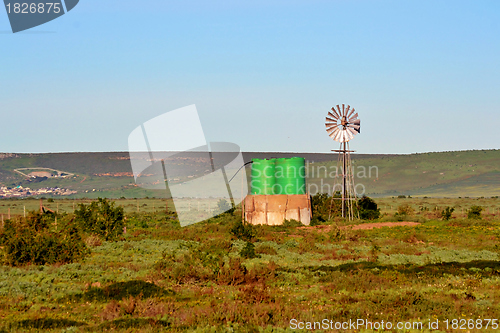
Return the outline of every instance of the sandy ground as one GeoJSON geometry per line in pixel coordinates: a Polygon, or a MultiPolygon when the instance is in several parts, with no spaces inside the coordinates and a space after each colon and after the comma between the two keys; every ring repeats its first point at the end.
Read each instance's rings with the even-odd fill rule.
{"type": "MultiPolygon", "coordinates": [[[[367,230],[375,228],[389,227],[408,226],[412,227],[415,226],[420,225],[420,223],[412,222],[380,222],[378,223],[368,223],[356,225],[341,226],[340,229],[363,230],[367,230]]],[[[311,226],[301,227],[298,229],[304,229],[315,230],[319,232],[329,232],[332,226],[328,225],[320,225],[318,226],[311,226]]]]}
{"type": "Polygon", "coordinates": [[[349,228],[353,230],[365,230],[369,229],[387,227],[408,226],[416,226],[420,224],[421,223],[411,222],[382,222],[378,223],[370,223],[357,225],[340,227],[341,229],[345,229],[349,228]]]}

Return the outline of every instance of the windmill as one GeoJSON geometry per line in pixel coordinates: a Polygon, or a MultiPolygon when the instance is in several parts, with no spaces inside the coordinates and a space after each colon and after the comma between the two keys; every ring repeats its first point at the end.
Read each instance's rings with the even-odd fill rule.
{"type": "Polygon", "coordinates": [[[331,108],[326,119],[326,131],[332,139],[340,143],[340,149],[331,151],[339,153],[338,163],[341,164],[342,174],[342,194],[341,198],[342,202],[342,217],[351,220],[354,218],[353,203],[356,199],[356,194],[354,184],[353,174],[350,155],[353,151],[349,150],[349,141],[353,139],[356,134],[360,133],[360,119],[358,119],[358,113],[355,113],[355,109],[347,105],[342,104],[342,109],[339,105],[331,108]]]}

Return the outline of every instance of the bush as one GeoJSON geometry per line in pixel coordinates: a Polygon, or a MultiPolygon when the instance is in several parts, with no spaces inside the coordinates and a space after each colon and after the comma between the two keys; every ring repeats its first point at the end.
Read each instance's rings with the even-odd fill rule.
{"type": "Polygon", "coordinates": [[[114,240],[123,234],[124,223],[123,216],[124,216],[122,207],[114,207],[114,202],[109,203],[107,199],[98,198],[98,201],[94,201],[89,205],[80,204],[79,209],[75,210],[76,220],[82,230],[89,233],[101,236],[106,240],[114,240]]]}
{"type": "Polygon", "coordinates": [[[224,255],[221,254],[202,251],[193,244],[182,244],[179,248],[173,251],[164,251],[162,254],[163,258],[156,263],[156,268],[167,278],[173,280],[178,283],[184,283],[192,281],[203,281],[213,279],[217,274],[224,259],[224,255]]]}
{"type": "Polygon", "coordinates": [[[238,219],[234,224],[232,229],[230,230],[231,234],[237,238],[248,242],[253,240],[256,236],[256,232],[252,224],[243,224],[241,220],[238,219]]]}
{"type": "Polygon", "coordinates": [[[303,223],[294,219],[290,219],[290,220],[285,219],[283,223],[283,226],[288,227],[299,227],[304,226],[303,223]]]}
{"type": "Polygon", "coordinates": [[[366,220],[371,220],[378,219],[380,216],[380,210],[374,200],[366,196],[363,196],[362,198],[358,200],[357,206],[360,218],[366,220]]]}
{"type": "Polygon", "coordinates": [[[454,208],[450,207],[446,207],[441,213],[442,218],[447,221],[451,218],[453,211],[454,213],[454,208]]]}
{"type": "Polygon", "coordinates": [[[483,209],[483,207],[475,205],[473,206],[471,206],[469,210],[467,212],[467,217],[470,219],[481,219],[481,213],[483,209]]]}
{"type": "Polygon", "coordinates": [[[60,228],[57,230],[51,226],[55,221],[55,216],[52,214],[48,215],[32,212],[25,218],[21,218],[17,221],[7,220],[0,235],[0,243],[4,248],[5,254],[4,260],[7,265],[16,266],[27,264],[41,265],[59,263],[70,263],[85,256],[89,251],[72,221],[68,223],[60,223],[60,228]]]}
{"type": "Polygon", "coordinates": [[[222,214],[226,212],[230,214],[233,214],[235,209],[228,201],[224,199],[220,199],[217,203],[217,207],[215,211],[218,215],[222,214]]]}
{"type": "Polygon", "coordinates": [[[397,215],[402,216],[410,216],[414,214],[414,209],[408,204],[403,204],[398,207],[398,212],[397,210],[396,217],[397,215]]]}
{"type": "MultiPolygon", "coordinates": [[[[332,196],[331,196],[326,193],[319,193],[311,197],[311,201],[312,215],[311,225],[317,225],[330,220],[334,217],[341,216],[341,200],[333,200],[332,196]]],[[[338,198],[338,195],[334,196],[338,198]]]]}
{"type": "Polygon", "coordinates": [[[259,254],[277,255],[277,252],[275,248],[267,244],[260,244],[256,247],[255,252],[259,254]]]}
{"type": "MultiPolygon", "coordinates": [[[[163,252],[163,258],[156,263],[155,267],[164,277],[172,280],[178,283],[186,283],[196,281],[213,281],[220,285],[239,285],[255,281],[264,278],[271,272],[255,269],[248,271],[242,263],[242,258],[230,258],[227,251],[223,251],[212,253],[204,251],[194,244],[183,244],[176,250],[163,252]]],[[[240,255],[247,247],[248,255],[251,255],[253,243],[248,243],[240,253],[240,255]]]]}
{"type": "Polygon", "coordinates": [[[245,246],[239,253],[240,256],[247,259],[258,258],[261,256],[255,253],[255,248],[254,244],[250,242],[246,242],[246,244],[245,246]]]}

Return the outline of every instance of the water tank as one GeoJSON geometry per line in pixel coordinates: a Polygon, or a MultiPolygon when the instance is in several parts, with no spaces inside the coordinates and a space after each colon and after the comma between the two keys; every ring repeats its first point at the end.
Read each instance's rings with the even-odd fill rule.
{"type": "Polygon", "coordinates": [[[273,194],[293,195],[304,194],[306,193],[305,180],[305,159],[300,157],[288,158],[290,159],[280,158],[276,160],[275,172],[275,176],[276,177],[273,194]]]}
{"type": "Polygon", "coordinates": [[[275,163],[276,159],[252,159],[251,178],[251,195],[270,195],[274,194],[273,190],[275,183],[275,163]]]}

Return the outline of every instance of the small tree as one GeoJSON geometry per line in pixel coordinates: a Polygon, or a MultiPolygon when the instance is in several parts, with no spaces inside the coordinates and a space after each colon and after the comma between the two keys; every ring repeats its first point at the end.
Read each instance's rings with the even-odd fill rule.
{"type": "Polygon", "coordinates": [[[446,207],[441,213],[443,220],[444,220],[448,221],[451,217],[453,212],[454,212],[454,208],[450,207],[446,207]]]}
{"type": "Polygon", "coordinates": [[[245,240],[243,241],[251,242],[256,236],[256,232],[254,227],[250,224],[245,223],[245,224],[240,220],[239,220],[234,223],[232,228],[229,232],[238,239],[245,240]]]}
{"type": "Polygon", "coordinates": [[[414,210],[409,204],[405,204],[398,206],[398,210],[396,214],[396,215],[405,216],[405,215],[408,216],[413,215],[415,211],[414,210]]]}
{"type": "Polygon", "coordinates": [[[247,259],[258,258],[260,258],[260,255],[256,254],[255,251],[255,247],[253,243],[247,241],[245,246],[239,253],[240,256],[247,259]]]}
{"type": "Polygon", "coordinates": [[[376,219],[380,217],[380,210],[374,200],[366,196],[364,196],[360,199],[359,199],[357,204],[359,215],[361,219],[370,220],[372,220],[376,219]]]}
{"type": "Polygon", "coordinates": [[[481,219],[481,213],[483,209],[483,207],[475,205],[473,206],[471,206],[467,213],[467,217],[470,219],[481,219]]]}
{"type": "Polygon", "coordinates": [[[224,199],[220,199],[217,203],[217,207],[215,211],[217,214],[221,214],[227,212],[231,214],[233,214],[233,213],[235,209],[228,201],[224,199]]]}
{"type": "MultiPolygon", "coordinates": [[[[326,193],[318,193],[311,197],[312,217],[311,225],[315,225],[320,224],[327,221],[331,218],[341,215],[341,204],[340,200],[332,200],[332,196],[326,193]]],[[[338,197],[340,195],[335,194],[334,197],[338,197]]]]}
{"type": "Polygon", "coordinates": [[[76,220],[83,231],[101,236],[106,240],[114,240],[123,234],[124,221],[123,219],[124,215],[122,207],[114,207],[114,202],[109,203],[107,199],[98,198],[98,201],[93,202],[89,205],[80,204],[79,209],[75,210],[76,220]]]}

